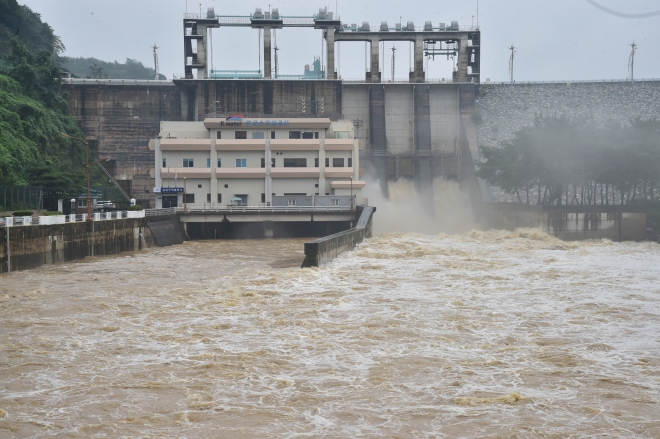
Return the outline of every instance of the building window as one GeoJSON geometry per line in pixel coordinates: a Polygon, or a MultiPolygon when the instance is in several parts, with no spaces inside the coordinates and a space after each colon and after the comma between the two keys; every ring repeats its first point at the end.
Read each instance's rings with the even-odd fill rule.
{"type": "Polygon", "coordinates": [[[217,201],[220,205],[222,202],[222,195],[223,194],[219,193],[217,195],[217,201]]]}
{"type": "Polygon", "coordinates": [[[163,158],[162,161],[162,166],[163,168],[167,167],[166,162],[167,164],[166,159],[167,158],[163,158]]]}
{"type": "Polygon", "coordinates": [[[348,158],[347,161],[348,159],[348,167],[352,167],[353,166],[352,162],[352,158],[348,158]]]}
{"type": "Polygon", "coordinates": [[[235,194],[235,197],[241,199],[241,201],[236,204],[243,205],[248,205],[248,195],[246,194],[235,194]]]}
{"type": "Polygon", "coordinates": [[[183,167],[186,168],[186,167],[190,168],[194,167],[194,159],[190,158],[191,159],[183,159],[183,167]]]}
{"type": "Polygon", "coordinates": [[[209,158],[207,158],[206,161],[207,168],[210,168],[211,166],[211,159],[209,158]]]}
{"type": "Polygon", "coordinates": [[[275,139],[275,131],[271,131],[271,139],[275,139]]]}
{"type": "Polygon", "coordinates": [[[236,159],[236,167],[239,168],[243,168],[247,167],[246,164],[246,159],[236,159]]]}
{"type": "Polygon", "coordinates": [[[333,158],[333,167],[344,167],[344,158],[333,158]]]}
{"type": "Polygon", "coordinates": [[[222,138],[221,133],[221,131],[217,131],[216,133],[216,137],[217,139],[221,139],[222,138]]]}
{"type": "Polygon", "coordinates": [[[202,188],[202,184],[198,184],[198,188],[202,188]]]}
{"type": "Polygon", "coordinates": [[[211,194],[209,193],[207,193],[207,202],[210,203],[211,201],[211,194]]]}
{"type": "Polygon", "coordinates": [[[325,167],[327,168],[331,167],[329,165],[329,158],[325,158],[325,167]]]}
{"type": "Polygon", "coordinates": [[[289,131],[289,139],[300,139],[301,137],[301,131],[289,131]]]}
{"type": "Polygon", "coordinates": [[[296,204],[296,199],[288,199],[288,206],[295,206],[296,204]]]}
{"type": "Polygon", "coordinates": [[[87,199],[85,198],[79,198],[77,201],[78,208],[79,207],[87,207],[87,199]]]}
{"type": "MultiPolygon", "coordinates": [[[[264,168],[265,168],[265,158],[261,158],[261,167],[264,168]]],[[[271,167],[275,167],[275,158],[271,158],[271,167]]]]}
{"type": "MultiPolygon", "coordinates": [[[[319,184],[317,183],[316,182],[315,187],[319,187],[319,184]]],[[[317,195],[318,195],[318,194],[317,193],[317,195]]]]}
{"type": "Polygon", "coordinates": [[[252,139],[265,139],[265,133],[263,132],[252,132],[252,139]]]}
{"type": "Polygon", "coordinates": [[[319,158],[315,158],[315,163],[314,167],[318,168],[319,166],[319,158]]]}
{"type": "Polygon", "coordinates": [[[334,198],[330,201],[332,201],[332,205],[334,206],[338,206],[339,204],[339,199],[335,198],[334,198]]]}
{"type": "Polygon", "coordinates": [[[195,201],[195,194],[193,193],[191,194],[185,194],[185,198],[184,202],[187,203],[194,203],[195,201]]]}
{"type": "Polygon", "coordinates": [[[235,139],[247,139],[247,131],[235,131],[235,139]]]}
{"type": "Polygon", "coordinates": [[[227,183],[226,185],[225,183],[224,188],[228,188],[229,187],[227,183]]]}
{"type": "Polygon", "coordinates": [[[220,168],[222,167],[221,164],[222,163],[221,158],[218,158],[217,161],[217,167],[220,168]]]}
{"type": "Polygon", "coordinates": [[[308,159],[304,158],[284,158],[284,167],[306,167],[307,165],[306,160],[308,159]]]}
{"type": "MultiPolygon", "coordinates": [[[[265,197],[265,193],[262,193],[261,196],[261,201],[262,203],[266,203],[265,197]]],[[[273,193],[272,195],[274,198],[275,194],[275,193],[273,193]]]]}
{"type": "Polygon", "coordinates": [[[313,139],[314,137],[314,132],[303,132],[302,134],[302,138],[305,139],[313,139]]]}

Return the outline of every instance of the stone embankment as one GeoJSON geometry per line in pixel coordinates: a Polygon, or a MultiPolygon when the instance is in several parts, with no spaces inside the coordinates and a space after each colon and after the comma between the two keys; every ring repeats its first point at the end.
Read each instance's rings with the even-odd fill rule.
{"type": "Polygon", "coordinates": [[[521,84],[509,85],[482,85],[480,95],[477,101],[477,109],[482,120],[478,130],[478,142],[480,146],[496,146],[507,140],[511,139],[516,131],[533,123],[535,114],[591,118],[598,124],[604,126],[610,123],[624,124],[637,117],[660,119],[660,80],[651,82],[617,82],[521,84]]]}
{"type": "MultiPolygon", "coordinates": [[[[632,119],[639,117],[646,119],[653,118],[660,119],[660,81],[632,82],[577,82],[514,84],[485,84],[481,86],[475,118],[478,123],[478,146],[495,147],[512,138],[515,132],[526,126],[533,125],[535,114],[588,118],[603,127],[613,123],[626,125],[632,119]]],[[[494,201],[517,202],[516,196],[507,194],[495,187],[489,187],[490,194],[484,194],[485,198],[494,201]]]]}

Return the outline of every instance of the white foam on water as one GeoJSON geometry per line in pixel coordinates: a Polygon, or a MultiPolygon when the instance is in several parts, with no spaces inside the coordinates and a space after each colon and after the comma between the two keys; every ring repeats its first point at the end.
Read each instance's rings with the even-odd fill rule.
{"type": "Polygon", "coordinates": [[[0,292],[0,365],[2,372],[0,430],[16,437],[125,437],[162,435],[176,437],[659,437],[660,423],[657,416],[660,397],[660,248],[657,244],[596,241],[565,243],[534,229],[513,231],[477,231],[456,235],[382,233],[319,269],[269,268],[270,262],[302,250],[302,240],[194,242],[124,257],[98,258],[88,263],[49,267],[4,276],[0,292]]]}

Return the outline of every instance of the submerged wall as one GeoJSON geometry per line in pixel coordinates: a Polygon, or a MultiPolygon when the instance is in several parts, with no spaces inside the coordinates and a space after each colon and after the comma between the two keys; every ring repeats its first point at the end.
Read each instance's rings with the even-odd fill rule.
{"type": "Polygon", "coordinates": [[[372,237],[372,217],[376,210],[375,207],[366,206],[360,209],[359,218],[355,228],[319,239],[305,244],[304,249],[306,256],[301,268],[314,267],[318,267],[324,263],[329,262],[340,254],[353,249],[365,239],[372,237]]]}
{"type": "Polygon", "coordinates": [[[539,228],[554,236],[564,240],[609,239],[613,241],[640,241],[645,238],[646,220],[646,214],[642,208],[635,206],[549,206],[530,205],[515,203],[484,203],[482,207],[482,223],[485,227],[497,229],[513,230],[517,228],[539,228]]]}
{"type": "Polygon", "coordinates": [[[145,219],[123,219],[108,221],[98,221],[80,222],[55,225],[40,225],[0,228],[0,273],[36,268],[43,265],[82,259],[88,256],[110,255],[117,254],[127,251],[135,251],[141,249],[141,242],[140,235],[143,231],[146,224],[145,219]],[[7,234],[9,238],[9,266],[7,262],[7,234]]]}

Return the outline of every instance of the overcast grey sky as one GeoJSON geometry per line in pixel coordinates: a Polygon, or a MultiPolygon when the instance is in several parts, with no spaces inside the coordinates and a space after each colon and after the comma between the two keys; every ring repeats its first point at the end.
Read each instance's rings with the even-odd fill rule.
{"type": "MultiPolygon", "coordinates": [[[[508,76],[509,46],[516,45],[515,76],[516,80],[622,79],[627,76],[630,45],[634,40],[639,46],[635,59],[635,78],[659,78],[660,72],[660,16],[638,19],[621,18],[598,9],[584,0],[479,0],[479,22],[482,32],[482,80],[504,81],[508,76]]],[[[40,13],[62,39],[68,56],[90,56],[109,61],[132,58],[153,66],[151,47],[155,42],[159,47],[160,71],[168,77],[183,71],[183,54],[182,19],[187,7],[191,13],[213,6],[217,13],[227,15],[249,15],[257,7],[268,10],[269,3],[214,0],[18,0],[40,13]]],[[[462,24],[477,22],[477,0],[444,1],[428,0],[405,1],[401,0],[329,0],[321,1],[299,0],[270,1],[284,15],[310,15],[323,6],[338,12],[343,23],[370,22],[373,27],[383,21],[390,23],[412,21],[419,26],[429,19],[435,24],[457,20],[462,24]]],[[[213,61],[215,69],[259,69],[257,30],[224,28],[213,33],[213,61]]],[[[298,74],[321,53],[321,32],[310,29],[286,29],[277,32],[281,74],[298,74]]],[[[340,75],[344,78],[364,78],[364,43],[342,43],[339,52],[340,75]]],[[[648,13],[660,10],[659,0],[592,0],[608,8],[628,14],[648,13]]],[[[409,67],[409,43],[396,43],[396,77],[406,78],[409,67]]],[[[450,77],[451,64],[445,60],[429,61],[427,78],[450,77]]],[[[392,45],[387,43],[383,75],[390,77],[392,45]]]]}

